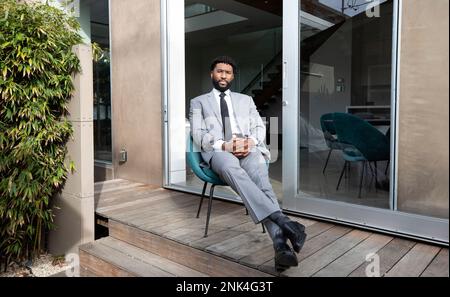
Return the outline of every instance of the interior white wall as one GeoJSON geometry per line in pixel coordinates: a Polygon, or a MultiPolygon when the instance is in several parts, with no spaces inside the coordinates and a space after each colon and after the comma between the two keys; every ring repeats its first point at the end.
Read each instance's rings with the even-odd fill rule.
{"type": "Polygon", "coordinates": [[[310,60],[312,65],[316,64],[328,66],[331,72],[326,71],[322,71],[320,66],[313,66],[310,72],[318,72],[324,75],[323,79],[317,78],[311,78],[309,87],[310,87],[309,121],[312,126],[320,129],[320,115],[330,112],[345,112],[346,106],[350,105],[351,100],[352,50],[352,38],[351,21],[347,21],[339,30],[339,34],[334,34],[312,55],[310,60]],[[345,82],[345,92],[340,92],[336,91],[336,82],[338,78],[343,78],[345,82]],[[320,79],[320,84],[312,83],[320,79]]]}

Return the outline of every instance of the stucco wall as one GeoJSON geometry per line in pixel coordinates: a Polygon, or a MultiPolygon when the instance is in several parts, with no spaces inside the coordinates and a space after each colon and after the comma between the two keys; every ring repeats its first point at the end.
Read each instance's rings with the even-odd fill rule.
{"type": "Polygon", "coordinates": [[[402,2],[401,45],[400,63],[399,102],[398,183],[398,209],[402,211],[448,218],[449,204],[449,77],[448,69],[449,65],[449,0],[441,0],[425,1],[421,0],[408,0],[402,2]]]}
{"type": "Polygon", "coordinates": [[[149,184],[162,185],[162,159],[162,119],[161,96],[161,53],[160,30],[160,0],[111,0],[110,4],[111,44],[111,56],[112,112],[113,150],[114,174],[115,178],[121,178],[149,184]],[[127,150],[128,156],[128,161],[122,164],[118,162],[119,151],[123,148],[127,150]]]}

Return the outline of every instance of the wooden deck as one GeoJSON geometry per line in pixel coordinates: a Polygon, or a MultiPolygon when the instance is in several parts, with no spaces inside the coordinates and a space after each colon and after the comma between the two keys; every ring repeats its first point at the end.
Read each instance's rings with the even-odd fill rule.
{"type": "MultiPolygon", "coordinates": [[[[134,253],[151,253],[141,256],[152,260],[147,262],[128,275],[158,275],[159,270],[150,261],[169,261],[170,265],[166,263],[160,265],[164,267],[175,267],[172,273],[165,268],[159,275],[212,276],[267,276],[280,275],[274,270],[272,242],[267,234],[262,233],[261,226],[253,223],[242,205],[222,201],[214,200],[208,238],[203,237],[204,227],[206,219],[207,203],[203,204],[202,212],[199,219],[195,218],[200,196],[120,180],[96,184],[96,214],[108,219],[109,237],[99,240],[101,247],[90,245],[80,249],[85,266],[93,265],[92,253],[88,250],[97,250],[99,254],[112,254],[106,250],[118,241],[123,242],[122,247],[127,251],[121,253],[129,256],[134,253]]],[[[298,255],[299,265],[283,272],[281,276],[344,276],[355,277],[366,276],[366,267],[373,264],[366,262],[366,255],[375,252],[379,260],[380,276],[449,276],[448,257],[448,248],[441,247],[340,225],[298,217],[291,217],[306,226],[307,240],[302,250],[298,255]]],[[[109,275],[95,271],[95,266],[88,269],[93,275],[109,275]]],[[[110,275],[122,275],[113,269],[109,269],[110,275]]],[[[105,265],[103,260],[96,265],[105,265]]],[[[127,266],[124,259],[122,264],[118,265],[127,266]]]]}

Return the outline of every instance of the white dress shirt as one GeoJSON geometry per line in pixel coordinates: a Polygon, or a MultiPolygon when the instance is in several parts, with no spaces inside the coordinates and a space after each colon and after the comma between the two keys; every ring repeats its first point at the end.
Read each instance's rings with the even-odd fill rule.
{"type": "MultiPolygon", "coordinates": [[[[236,120],[234,111],[231,99],[231,93],[229,89],[223,93],[225,93],[225,98],[224,98],[227,104],[232,134],[242,134],[242,132],[236,120]]],[[[218,90],[214,88],[213,90],[214,96],[219,107],[219,112],[220,110],[220,96],[221,92],[218,90]]],[[[217,140],[214,144],[213,146],[214,150],[222,150],[222,144],[226,141],[222,140],[217,140]]],[[[253,140],[255,144],[257,143],[256,139],[253,137],[248,137],[253,140]]]]}

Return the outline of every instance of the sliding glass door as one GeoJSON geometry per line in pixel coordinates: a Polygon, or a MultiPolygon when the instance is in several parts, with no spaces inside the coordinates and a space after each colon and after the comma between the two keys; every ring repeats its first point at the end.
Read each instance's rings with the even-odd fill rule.
{"type": "Polygon", "coordinates": [[[448,222],[436,218],[397,211],[395,158],[396,154],[396,91],[398,0],[370,1],[300,0],[285,3],[285,16],[284,35],[289,34],[290,38],[285,40],[283,46],[290,50],[284,52],[283,135],[291,136],[283,140],[285,162],[283,166],[283,182],[284,196],[283,205],[285,209],[331,220],[432,240],[448,240],[448,222]]]}
{"type": "MultiPolygon", "coordinates": [[[[279,0],[267,2],[250,0],[220,1],[208,0],[197,1],[189,0],[166,1],[168,15],[176,14],[172,23],[174,30],[168,35],[173,37],[169,51],[168,67],[173,69],[169,72],[170,85],[178,87],[169,90],[167,106],[168,158],[167,184],[172,187],[194,192],[201,192],[204,184],[193,172],[186,160],[184,143],[190,132],[189,115],[190,100],[203,94],[211,92],[213,87],[210,77],[210,64],[216,56],[229,55],[237,62],[237,70],[230,90],[251,96],[267,128],[266,143],[271,151],[272,158],[269,168],[270,179],[280,202],[282,198],[282,149],[281,145],[282,125],[281,105],[282,101],[282,10],[283,1],[279,0]]],[[[217,196],[234,200],[241,200],[230,187],[217,187],[215,192],[217,196]]]]}
{"type": "MultiPolygon", "coordinates": [[[[251,95],[268,128],[266,141],[271,152],[270,178],[283,210],[314,217],[433,241],[448,242],[448,218],[435,217],[425,211],[409,213],[397,208],[397,141],[398,102],[397,98],[398,62],[399,0],[366,1],[362,0],[280,0],[274,1],[240,0],[213,1],[163,0],[163,34],[165,109],[166,187],[201,194],[203,184],[190,169],[186,161],[186,140],[190,132],[188,117],[190,99],[211,91],[212,87],[209,75],[211,59],[220,55],[231,55],[237,62],[239,67],[231,90],[251,95]]],[[[229,187],[223,187],[215,192],[218,197],[234,200],[240,199],[229,187]]]]}

